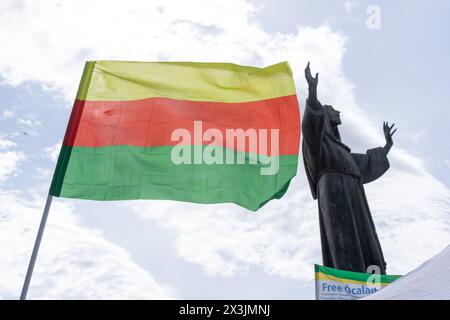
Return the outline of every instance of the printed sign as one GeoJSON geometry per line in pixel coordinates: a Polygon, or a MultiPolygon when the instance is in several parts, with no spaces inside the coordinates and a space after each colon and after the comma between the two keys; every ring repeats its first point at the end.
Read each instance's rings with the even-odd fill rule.
{"type": "Polygon", "coordinates": [[[354,272],[341,270],[322,266],[315,264],[315,271],[316,300],[350,300],[359,299],[374,293],[401,277],[400,275],[385,275],[354,272]]]}

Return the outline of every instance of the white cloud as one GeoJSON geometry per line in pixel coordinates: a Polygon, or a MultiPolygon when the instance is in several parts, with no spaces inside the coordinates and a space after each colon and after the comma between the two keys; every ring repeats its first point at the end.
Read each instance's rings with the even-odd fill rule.
{"type": "Polygon", "coordinates": [[[420,130],[416,133],[411,134],[410,137],[415,143],[416,143],[420,142],[427,132],[429,130],[425,129],[421,129],[423,130],[420,130]]]}
{"type": "Polygon", "coordinates": [[[450,168],[450,159],[447,159],[443,161],[444,165],[445,165],[450,168]]]}
{"type": "Polygon", "coordinates": [[[41,122],[33,118],[19,118],[17,121],[21,128],[34,128],[39,127],[42,125],[41,122]]]}
{"type": "MultiPolygon", "coordinates": [[[[308,190],[305,186],[305,177],[301,167],[299,174],[295,179],[289,191],[281,201],[272,201],[255,214],[232,205],[217,205],[205,206],[154,201],[150,204],[139,202],[133,206],[137,214],[154,220],[177,235],[176,247],[180,255],[188,261],[202,265],[207,273],[214,275],[230,276],[246,272],[250,265],[259,265],[267,271],[281,276],[306,281],[312,281],[311,265],[321,262],[317,210],[317,205],[311,198],[308,190]]],[[[450,242],[450,226],[448,218],[450,214],[450,193],[444,186],[427,174],[408,173],[394,168],[380,180],[368,185],[366,189],[367,194],[388,265],[388,272],[403,274],[438,252],[450,242]]]]}
{"type": "Polygon", "coordinates": [[[351,15],[356,7],[359,5],[359,1],[352,0],[348,0],[344,2],[344,7],[347,13],[347,14],[351,15]]]}
{"type": "Polygon", "coordinates": [[[59,142],[52,146],[44,148],[44,156],[51,160],[51,161],[55,162],[57,159],[58,158],[61,147],[62,141],[59,142]]]}
{"type": "MultiPolygon", "coordinates": [[[[73,212],[74,208],[58,200],[53,203],[29,291],[28,298],[33,299],[165,299],[173,297],[167,294],[154,280],[151,275],[133,262],[125,251],[105,240],[100,232],[80,227],[78,222],[73,212]]],[[[25,193],[0,190],[0,272],[1,276],[0,287],[0,299],[17,299],[20,293],[43,207],[42,197],[36,197],[29,200],[23,200],[31,197],[25,193]]]]}
{"type": "MultiPolygon", "coordinates": [[[[105,240],[99,231],[80,227],[79,223],[74,213],[75,208],[58,200],[54,201],[29,292],[29,298],[44,299],[162,299],[174,297],[165,292],[154,280],[150,274],[134,263],[125,251],[105,240]]],[[[23,152],[9,150],[0,154],[0,299],[15,299],[19,297],[21,288],[42,212],[43,199],[29,190],[21,191],[5,189],[2,183],[19,169],[18,164],[24,157],[23,152]]],[[[15,144],[0,140],[0,145],[14,147],[15,144]]]]}
{"type": "Polygon", "coordinates": [[[252,6],[243,1],[237,0],[218,2],[203,0],[192,3],[184,1],[136,1],[131,2],[101,0],[94,2],[85,0],[75,2],[51,0],[39,5],[32,1],[2,1],[0,7],[0,43],[8,43],[8,50],[4,51],[0,60],[0,71],[5,80],[14,86],[25,81],[37,81],[47,88],[61,90],[67,100],[72,100],[80,77],[84,60],[109,59],[160,60],[169,59],[177,55],[180,59],[221,60],[238,61],[251,63],[258,53],[258,47],[242,47],[243,43],[255,44],[264,43],[267,37],[257,26],[249,26],[249,15],[253,10],[252,6]]]}
{"type": "Polygon", "coordinates": [[[0,183],[1,183],[11,176],[13,176],[19,172],[18,166],[19,162],[25,159],[24,153],[20,151],[12,150],[10,149],[15,147],[17,144],[9,140],[0,138],[0,150],[6,150],[0,152],[0,183]]]}
{"type": "MultiPolygon", "coordinates": [[[[384,143],[382,132],[369,122],[355,100],[353,84],[344,76],[342,64],[346,40],[345,36],[326,27],[314,28],[301,27],[293,34],[269,34],[263,31],[255,19],[255,11],[251,5],[243,1],[149,1],[132,2],[106,1],[48,1],[44,3],[4,1],[0,5],[0,43],[9,43],[8,49],[0,58],[0,73],[8,83],[15,85],[28,81],[36,81],[46,88],[62,93],[66,100],[72,100],[79,80],[84,60],[115,59],[152,61],[159,60],[225,61],[262,66],[288,59],[293,70],[297,86],[301,94],[307,92],[303,78],[303,69],[309,59],[314,72],[320,72],[319,94],[322,101],[332,104],[343,112],[342,138],[358,151],[384,143]]],[[[246,272],[251,265],[261,265],[267,272],[296,279],[312,281],[312,263],[321,261],[316,202],[312,201],[300,162],[299,174],[294,180],[286,196],[280,201],[272,201],[258,213],[254,214],[232,205],[215,205],[205,206],[159,201],[133,203],[136,214],[152,219],[175,234],[177,253],[186,260],[201,265],[210,274],[228,276],[246,272]]],[[[389,271],[402,273],[436,253],[449,242],[449,191],[427,173],[419,159],[398,148],[393,148],[391,158],[392,167],[387,175],[366,189],[388,264],[389,271]]],[[[90,243],[98,241],[95,235],[88,235],[80,228],[71,233],[90,243]]],[[[72,249],[87,259],[96,253],[86,247],[72,249]]],[[[69,263],[54,271],[49,262],[48,267],[56,274],[74,272],[69,263]]],[[[57,285],[48,282],[40,287],[47,294],[64,294],[67,290],[45,291],[45,287],[57,285]]],[[[48,255],[64,252],[55,241],[54,247],[48,247],[48,255]]],[[[54,237],[66,230],[62,224],[53,226],[54,237]]],[[[109,259],[124,254],[111,249],[109,259]]],[[[98,277],[92,280],[106,286],[106,281],[101,281],[101,268],[98,277]]],[[[9,261],[5,269],[18,261],[9,261]]]]}
{"type": "Polygon", "coordinates": [[[9,110],[4,110],[2,114],[2,118],[7,119],[14,117],[14,112],[9,110]]]}
{"type": "Polygon", "coordinates": [[[251,265],[259,265],[268,272],[282,276],[304,280],[312,276],[311,265],[319,260],[320,252],[316,206],[305,189],[297,181],[282,201],[271,202],[257,213],[253,213],[233,205],[215,205],[205,206],[185,203],[181,204],[174,202],[153,201],[150,209],[147,203],[137,202],[133,207],[137,214],[149,219],[153,219],[162,226],[175,233],[177,237],[175,245],[181,257],[189,261],[203,266],[206,272],[213,275],[230,276],[237,274],[246,273],[251,265]]]}
{"type": "Polygon", "coordinates": [[[0,182],[5,181],[8,177],[12,176],[18,172],[18,170],[17,166],[18,162],[24,159],[25,157],[23,153],[21,152],[12,151],[9,151],[5,152],[0,152],[0,182]]]}
{"type": "Polygon", "coordinates": [[[0,137],[0,150],[5,149],[16,146],[16,142],[15,144],[13,141],[5,139],[1,139],[0,137]]]}

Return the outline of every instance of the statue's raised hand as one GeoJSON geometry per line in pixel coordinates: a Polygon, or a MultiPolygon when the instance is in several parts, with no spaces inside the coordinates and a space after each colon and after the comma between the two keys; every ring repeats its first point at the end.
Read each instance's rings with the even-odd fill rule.
{"type": "Polygon", "coordinates": [[[305,69],[305,77],[308,83],[308,86],[311,88],[316,88],[318,83],[318,74],[317,72],[315,77],[312,76],[310,68],[310,62],[308,62],[307,66],[305,69]]]}
{"type": "Polygon", "coordinates": [[[393,125],[389,126],[388,122],[383,122],[383,130],[386,142],[386,144],[384,147],[386,153],[389,152],[389,151],[393,145],[393,141],[392,137],[393,135],[397,130],[398,129],[393,130],[395,124],[391,124],[393,125]]]}

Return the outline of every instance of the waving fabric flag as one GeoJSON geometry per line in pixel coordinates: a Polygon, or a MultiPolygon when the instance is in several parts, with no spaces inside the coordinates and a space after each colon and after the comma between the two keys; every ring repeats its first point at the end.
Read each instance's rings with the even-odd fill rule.
{"type": "Polygon", "coordinates": [[[298,103],[291,70],[286,62],[263,68],[248,67],[225,63],[160,63],[109,61],[94,61],[86,63],[52,182],[50,193],[55,196],[97,200],[152,199],[168,199],[199,203],[218,203],[231,202],[255,211],[272,198],[280,198],[286,191],[290,181],[296,174],[300,134],[300,120],[298,103]]]}

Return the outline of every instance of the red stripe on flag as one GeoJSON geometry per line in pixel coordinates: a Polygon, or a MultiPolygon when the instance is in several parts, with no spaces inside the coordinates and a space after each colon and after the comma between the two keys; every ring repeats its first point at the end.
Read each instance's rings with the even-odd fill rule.
{"type": "MultiPolygon", "coordinates": [[[[152,98],[128,101],[76,101],[74,107],[73,114],[78,115],[70,120],[69,127],[63,143],[68,146],[95,147],[119,145],[142,146],[169,146],[179,144],[171,140],[171,133],[180,127],[189,130],[194,145],[194,121],[202,121],[203,132],[211,127],[220,130],[225,140],[225,129],[268,129],[268,150],[271,154],[270,137],[270,129],[279,129],[279,155],[298,154],[300,134],[300,120],[298,103],[296,95],[291,95],[270,99],[250,102],[234,103],[196,101],[163,98],[152,98]]],[[[245,152],[249,151],[246,145],[245,152]]]]}

